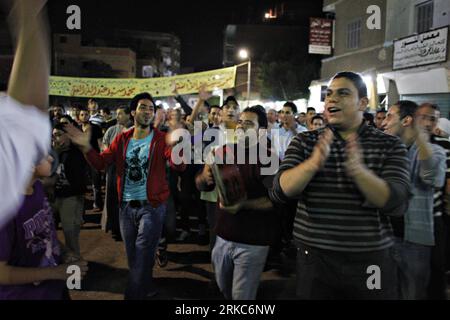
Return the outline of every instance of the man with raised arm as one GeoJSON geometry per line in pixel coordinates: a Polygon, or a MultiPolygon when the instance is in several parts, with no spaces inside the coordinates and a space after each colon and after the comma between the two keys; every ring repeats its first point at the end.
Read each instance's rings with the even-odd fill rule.
{"type": "Polygon", "coordinates": [[[2,180],[0,188],[0,227],[9,221],[18,209],[23,199],[22,192],[31,178],[32,172],[29,168],[36,164],[45,156],[50,145],[51,135],[51,130],[47,112],[48,102],[49,50],[48,32],[46,23],[44,7],[46,0],[16,0],[11,10],[10,15],[11,28],[15,31],[17,40],[15,57],[8,85],[7,96],[0,98],[0,176],[2,180]]]}

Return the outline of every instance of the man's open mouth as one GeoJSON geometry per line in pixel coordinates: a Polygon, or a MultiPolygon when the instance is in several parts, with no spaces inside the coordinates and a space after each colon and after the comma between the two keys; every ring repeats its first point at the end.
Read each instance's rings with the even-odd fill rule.
{"type": "Polygon", "coordinates": [[[332,114],[340,111],[342,110],[336,107],[331,107],[327,109],[330,114],[332,114]]]}

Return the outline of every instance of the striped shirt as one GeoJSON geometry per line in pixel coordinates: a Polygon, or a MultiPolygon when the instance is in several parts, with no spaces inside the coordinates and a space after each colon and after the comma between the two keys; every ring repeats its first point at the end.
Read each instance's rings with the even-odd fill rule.
{"type": "MultiPolygon", "coordinates": [[[[430,140],[431,143],[436,144],[440,146],[445,150],[446,154],[446,159],[447,167],[445,177],[446,175],[446,181],[450,178],[450,139],[441,137],[433,135],[430,140]]],[[[444,187],[435,190],[434,197],[434,216],[442,216],[445,211],[445,198],[446,182],[444,186],[444,187]]],[[[448,211],[447,214],[450,214],[448,211]]]]}
{"type": "MultiPolygon", "coordinates": [[[[324,166],[311,180],[299,197],[293,232],[294,240],[309,246],[334,251],[357,252],[365,252],[385,249],[393,245],[393,235],[389,215],[400,216],[406,211],[410,189],[409,165],[406,148],[399,138],[387,135],[378,130],[363,123],[358,130],[358,141],[363,153],[365,165],[377,175],[386,181],[390,190],[390,196],[385,208],[378,209],[367,201],[352,180],[346,173],[344,162],[346,158],[345,142],[336,130],[330,127],[334,132],[334,138],[330,150],[330,154],[324,166]]],[[[296,166],[309,158],[320,135],[324,129],[300,133],[292,141],[287,151],[286,155],[274,180],[274,184],[271,194],[272,201],[285,203],[288,199],[280,187],[280,177],[283,172],[296,166]]]]}

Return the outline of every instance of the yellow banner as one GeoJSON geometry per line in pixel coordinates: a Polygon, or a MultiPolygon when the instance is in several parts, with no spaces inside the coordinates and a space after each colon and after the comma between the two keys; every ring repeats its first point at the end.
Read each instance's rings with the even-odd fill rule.
{"type": "Polygon", "coordinates": [[[76,97],[103,98],[131,98],[139,93],[148,92],[154,97],[158,97],[173,96],[175,85],[179,95],[195,93],[199,92],[199,88],[204,84],[207,91],[232,88],[235,86],[236,70],[236,66],[226,68],[169,77],[138,79],[134,78],[124,79],[98,78],[84,78],[53,76],[50,77],[49,90],[49,95],[76,97]]]}

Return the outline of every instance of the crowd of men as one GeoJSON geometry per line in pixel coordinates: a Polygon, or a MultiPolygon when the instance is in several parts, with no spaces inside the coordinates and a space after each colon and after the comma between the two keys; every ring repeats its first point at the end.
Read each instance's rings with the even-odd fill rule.
{"type": "Polygon", "coordinates": [[[186,240],[192,233],[189,215],[198,214],[198,239],[201,244],[209,244],[216,285],[227,300],[255,299],[263,270],[270,254],[281,255],[294,248],[296,256],[296,294],[299,299],[446,299],[446,273],[450,268],[449,219],[449,181],[450,141],[437,105],[401,100],[374,114],[367,113],[369,102],[366,85],[359,74],[347,71],[336,74],[328,85],[323,114],[318,116],[313,107],[300,114],[296,105],[288,100],[278,112],[259,105],[241,108],[233,96],[227,97],[222,105],[208,105],[209,95],[202,86],[199,90],[198,101],[192,109],[174,89],[180,108],[165,109],[157,105],[150,93],[139,93],[127,104],[114,107],[115,115],[92,99],[81,107],[54,105],[45,121],[37,109],[19,118],[28,104],[45,111],[47,103],[48,61],[39,13],[44,1],[36,1],[34,5],[18,11],[19,20],[26,20],[19,31],[16,57],[6,98],[0,98],[2,160],[0,169],[6,182],[1,192],[0,233],[0,299],[63,299],[69,297],[65,281],[68,276],[67,267],[78,266],[83,277],[88,271],[88,265],[81,255],[80,241],[87,184],[92,184],[95,210],[104,210],[102,223],[115,239],[124,242],[129,270],[124,299],[145,299],[158,293],[152,274],[155,261],[162,267],[167,263],[167,242],[186,240]],[[191,160],[199,141],[202,151],[202,162],[191,160]],[[56,237],[57,220],[62,224],[64,245],[56,237]],[[50,138],[45,133],[50,122],[52,127],[50,152],[45,145],[50,138]],[[106,195],[102,195],[102,174],[106,174],[106,195]],[[219,166],[217,159],[228,159],[219,166]],[[189,148],[178,148],[188,142],[189,148]]]}

